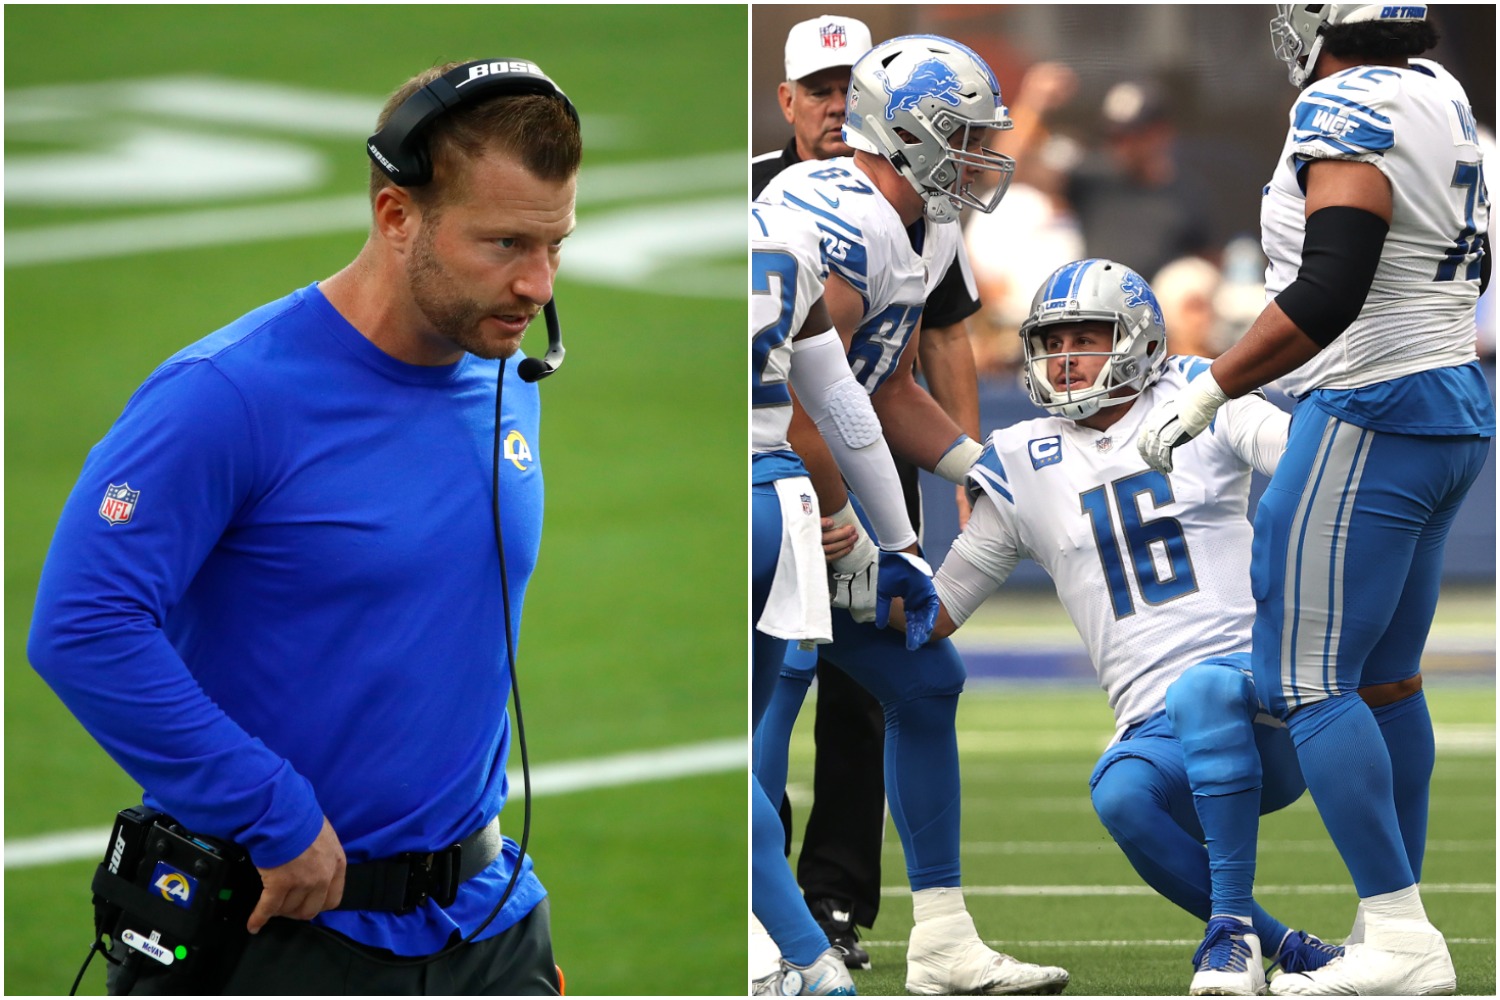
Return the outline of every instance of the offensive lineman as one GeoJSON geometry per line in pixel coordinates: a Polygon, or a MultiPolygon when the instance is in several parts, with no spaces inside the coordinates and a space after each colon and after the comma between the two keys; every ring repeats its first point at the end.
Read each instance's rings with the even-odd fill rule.
{"type": "Polygon", "coordinates": [[[1457,986],[1444,937],[1428,920],[1419,892],[1435,741],[1421,688],[1420,659],[1437,601],[1443,549],[1454,516],[1487,457],[1495,413],[1475,349],[1475,301],[1489,278],[1488,203],[1477,131],[1465,89],[1438,64],[1415,57],[1437,43],[1423,5],[1282,5],[1271,23],[1274,50],[1302,92],[1290,113],[1291,128],[1261,206],[1269,304],[1240,341],[1176,399],[1149,416],[1138,441],[1141,453],[1156,469],[1171,470],[1174,449],[1203,431],[1225,403],[1277,377],[1298,402],[1285,456],[1256,514],[1252,587],[1258,601],[1253,653],[1257,687],[1290,729],[1308,786],[1361,898],[1344,957],[1314,972],[1276,977],[1273,994],[1446,994],[1457,986]]]}
{"type": "MultiPolygon", "coordinates": [[[[824,236],[823,255],[830,269],[824,299],[847,350],[851,370],[869,397],[893,452],[958,484],[981,450],[913,380],[912,351],[927,294],[953,263],[962,237],[956,222],[963,207],[991,212],[1003,194],[1015,163],[982,147],[989,129],[1009,127],[996,80],[984,61],[964,46],[938,36],[906,36],[881,43],[859,60],[851,75],[844,139],[856,150],[854,157],[794,164],[773,179],[761,196],[811,215],[824,236]],[[1001,180],[982,201],[971,188],[980,170],[998,171],[1001,180]]],[[[908,944],[906,989],[918,994],[1060,992],[1069,980],[1065,970],[1023,963],[986,947],[963,903],[959,854],[959,774],[954,720],[965,671],[950,643],[936,643],[908,652],[899,636],[869,624],[869,616],[834,615],[834,642],[821,652],[879,698],[886,714],[885,775],[889,806],[904,848],[916,922],[908,944]]],[[[785,782],[785,753],[800,697],[762,719],[760,776],[773,801],[785,782]]],[[[848,607],[868,585],[871,543],[861,528],[855,551],[833,565],[840,589],[836,607],[848,607]]],[[[792,440],[822,494],[838,490],[836,472],[806,451],[794,420],[792,440]]],[[[834,514],[843,525],[859,525],[852,506],[834,514]]]]}
{"type": "MultiPolygon", "coordinates": [[[[837,509],[847,502],[840,484],[836,496],[816,496],[803,464],[787,440],[792,413],[791,384],[842,472],[859,490],[880,539],[877,622],[884,623],[891,596],[903,595],[918,610],[911,645],[923,642],[937,609],[928,567],[916,554],[916,537],[907,517],[896,471],[867,395],[855,382],[822,300],[824,273],[818,231],[806,215],[775,205],[752,206],[752,318],[753,620],[753,721],[759,724],[791,640],[827,643],[832,635],[824,559],[818,537],[820,504],[837,509]]],[[[855,989],[842,957],[813,918],[781,853],[782,829],[777,811],[757,779],[752,788],[752,908],[782,954],[780,974],[755,992],[778,990],[783,995],[854,995],[855,989]]]]}
{"type": "Polygon", "coordinates": [[[1098,816],[1142,878],[1165,897],[1208,923],[1189,994],[1254,995],[1265,990],[1261,941],[1282,969],[1301,970],[1326,963],[1338,950],[1277,920],[1251,898],[1259,815],[1294,802],[1304,788],[1286,730],[1261,713],[1248,666],[1253,610],[1248,586],[1251,527],[1246,517],[1251,470],[1273,472],[1284,446],[1289,418],[1257,393],[1226,409],[1211,434],[1185,452],[1171,477],[1147,469],[1129,442],[1153,402],[1179,393],[1204,359],[1168,356],[1160,309],[1150,288],[1136,272],[1114,261],[1091,259],[1066,264],[1042,283],[1022,330],[1025,381],[1033,401],[1051,415],[994,431],[969,476],[975,501],[970,520],[934,579],[942,604],[934,637],[953,633],[1006,579],[1022,558],[1032,558],[1052,576],[1060,599],[1083,639],[1116,717],[1116,734],[1090,776],[1091,797],[1098,816]]]}

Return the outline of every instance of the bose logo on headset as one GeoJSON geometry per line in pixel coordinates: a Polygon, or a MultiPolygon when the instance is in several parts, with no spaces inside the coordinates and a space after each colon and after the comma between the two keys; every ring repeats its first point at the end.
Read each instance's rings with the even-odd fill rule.
{"type": "Polygon", "coordinates": [[[509,61],[501,60],[485,63],[471,64],[468,68],[468,78],[455,86],[461,87],[477,79],[486,77],[491,74],[520,73],[541,76],[545,75],[535,64],[524,61],[509,61]]]}

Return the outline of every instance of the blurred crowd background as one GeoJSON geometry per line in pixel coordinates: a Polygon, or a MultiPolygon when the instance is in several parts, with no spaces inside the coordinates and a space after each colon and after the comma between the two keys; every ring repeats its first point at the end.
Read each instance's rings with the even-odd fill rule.
{"type": "MultiPolygon", "coordinates": [[[[995,144],[1019,162],[1014,181],[995,213],[965,219],[965,236],[984,307],[970,325],[982,380],[1015,384],[1021,352],[1017,330],[1041,281],[1059,265],[1085,256],[1119,259],[1148,278],[1163,305],[1172,353],[1217,356],[1239,336],[1264,304],[1264,262],[1259,245],[1259,201],[1283,142],[1295,91],[1272,52],[1268,27],[1273,5],[870,5],[752,6],[752,146],[755,154],[779,149],[791,134],[776,99],[787,32],[794,23],[829,12],[864,20],[876,42],[904,34],[935,32],[974,48],[993,67],[1016,126],[995,144]]],[[[1443,63],[1466,87],[1483,134],[1492,146],[1495,121],[1495,5],[1439,5],[1430,12],[1443,41],[1429,57],[1443,63]]],[[[1495,356],[1493,289],[1480,306],[1479,353],[1491,362],[1495,356]]]]}

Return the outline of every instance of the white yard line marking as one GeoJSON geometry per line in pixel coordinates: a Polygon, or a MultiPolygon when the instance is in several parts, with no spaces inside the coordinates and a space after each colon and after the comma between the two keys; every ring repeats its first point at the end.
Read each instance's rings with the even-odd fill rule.
{"type": "MultiPolygon", "coordinates": [[[[1004,947],[1013,951],[1023,951],[1036,948],[1084,947],[1088,948],[1155,947],[1192,948],[1201,943],[1201,939],[1120,939],[1110,940],[1088,939],[1066,940],[985,940],[986,944],[995,948],[1004,947]]],[[[860,938],[860,946],[868,948],[907,948],[908,940],[869,940],[860,938]]],[[[1464,938],[1444,937],[1449,945],[1495,945],[1495,938],[1464,938]]]]}
{"type": "MultiPolygon", "coordinates": [[[[990,842],[965,841],[962,846],[963,854],[1036,855],[1083,855],[1112,852],[1117,849],[1112,841],[1101,835],[1101,839],[1090,841],[1026,842],[1022,841],[990,842]]],[[[1330,840],[1298,841],[1262,840],[1258,843],[1261,854],[1278,853],[1315,853],[1336,852],[1330,840]]],[[[1426,846],[1427,852],[1494,852],[1496,845],[1495,840],[1450,840],[1428,841],[1426,846]]]]}
{"type": "MultiPolygon", "coordinates": [[[[532,771],[532,791],[537,797],[748,769],[749,747],[747,739],[731,738],[701,743],[535,767],[532,771]]],[[[4,868],[9,869],[27,868],[101,856],[111,829],[106,827],[4,841],[4,868]]],[[[513,770],[509,775],[513,801],[519,801],[522,774],[513,770]]]]}
{"type": "MultiPolygon", "coordinates": [[[[978,886],[964,885],[963,892],[966,897],[1091,897],[1156,896],[1156,891],[1145,885],[1002,885],[978,886]]],[[[1256,884],[1256,895],[1324,895],[1347,894],[1353,899],[1354,891],[1351,884],[1314,884],[1280,885],[1256,884]]],[[[1420,888],[1427,894],[1492,894],[1497,890],[1494,883],[1424,883],[1420,888]]],[[[905,886],[883,886],[880,893],[884,897],[909,896],[911,890],[905,886]]]]}
{"type": "MultiPolygon", "coordinates": [[[[161,213],[100,221],[9,230],[5,235],[5,268],[127,256],[160,251],[285,239],[365,229],[369,226],[369,202],[365,193],[233,208],[161,213]]],[[[579,179],[579,207],[658,196],[680,196],[687,192],[720,191],[745,184],[745,161],[739,153],[716,153],[665,161],[627,163],[584,169],[579,179]]],[[[743,244],[743,226],[732,231],[743,244]]]]}

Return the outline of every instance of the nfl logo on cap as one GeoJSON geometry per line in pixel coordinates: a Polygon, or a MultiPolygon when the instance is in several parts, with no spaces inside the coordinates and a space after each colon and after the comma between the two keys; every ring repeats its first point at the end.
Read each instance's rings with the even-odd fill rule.
{"type": "Polygon", "coordinates": [[[108,487],[98,512],[109,524],[121,524],[130,521],[140,494],[140,490],[132,490],[128,484],[118,485],[111,483],[108,487]]]}
{"type": "Polygon", "coordinates": [[[843,24],[828,24],[821,27],[820,32],[823,47],[833,49],[847,47],[847,34],[843,24]]]}

